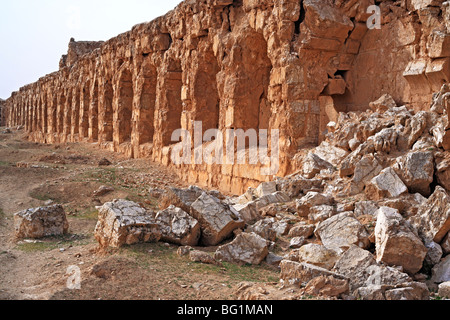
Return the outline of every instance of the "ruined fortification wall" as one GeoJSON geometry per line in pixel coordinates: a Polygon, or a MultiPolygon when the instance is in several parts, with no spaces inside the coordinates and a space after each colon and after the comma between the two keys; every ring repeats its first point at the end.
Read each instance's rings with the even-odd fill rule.
{"type": "Polygon", "coordinates": [[[4,100],[0,99],[0,126],[4,126],[6,121],[5,122],[6,118],[5,113],[6,112],[6,108],[4,108],[5,102],[4,100]]]}
{"type": "Polygon", "coordinates": [[[31,140],[47,143],[58,143],[84,141],[97,142],[100,147],[122,153],[130,157],[147,157],[159,162],[176,167],[182,178],[196,184],[213,186],[238,194],[261,181],[271,180],[273,176],[261,175],[260,165],[173,165],[169,156],[174,145],[170,138],[174,130],[182,128],[194,134],[194,121],[202,121],[204,131],[211,128],[228,129],[279,129],[280,167],[277,175],[282,176],[296,170],[293,157],[304,146],[318,143],[323,136],[328,122],[336,119],[339,111],[366,110],[369,103],[385,93],[391,94],[397,102],[418,110],[429,108],[432,93],[450,78],[449,25],[450,8],[444,1],[424,0],[381,1],[381,29],[368,29],[366,22],[372,15],[366,11],[375,1],[313,0],[186,0],[174,10],[151,22],[137,25],[130,31],[104,42],[88,43],[71,41],[68,54],[61,59],[60,70],[22,88],[7,100],[7,125],[24,124],[31,140]]]}

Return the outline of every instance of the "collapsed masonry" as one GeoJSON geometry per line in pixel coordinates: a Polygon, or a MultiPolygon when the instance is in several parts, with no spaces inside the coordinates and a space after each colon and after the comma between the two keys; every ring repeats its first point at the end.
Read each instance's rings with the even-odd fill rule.
{"type": "MultiPolygon", "coordinates": [[[[450,77],[450,8],[448,2],[436,0],[420,0],[382,1],[379,5],[381,12],[381,29],[368,29],[366,22],[371,15],[367,10],[375,1],[311,0],[186,0],[172,11],[154,21],[135,26],[132,30],[105,42],[70,42],[68,55],[61,58],[60,70],[14,92],[6,103],[5,116],[7,126],[24,125],[31,140],[46,143],[59,143],[84,141],[97,142],[100,147],[122,153],[130,157],[146,157],[171,166],[170,153],[175,144],[171,140],[172,131],[182,128],[193,132],[193,121],[203,121],[203,129],[280,129],[280,169],[277,176],[284,176],[296,170],[295,156],[303,147],[323,141],[329,121],[337,121],[339,112],[364,111],[371,102],[388,92],[396,102],[416,111],[428,109],[432,96],[450,77]]],[[[239,194],[263,181],[271,180],[274,176],[263,176],[258,165],[203,165],[176,165],[182,178],[192,183],[217,187],[224,191],[239,194]]]]}

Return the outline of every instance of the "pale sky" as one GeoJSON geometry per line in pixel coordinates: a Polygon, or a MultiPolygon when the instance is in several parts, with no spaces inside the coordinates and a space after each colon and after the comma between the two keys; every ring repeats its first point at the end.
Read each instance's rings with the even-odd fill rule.
{"type": "Polygon", "coordinates": [[[78,41],[90,41],[107,40],[131,29],[134,25],[152,20],[175,8],[182,0],[36,0],[6,0],[0,2],[0,98],[7,99],[12,92],[27,84],[35,82],[41,77],[58,70],[60,57],[67,52],[68,43],[71,37],[78,41]]]}

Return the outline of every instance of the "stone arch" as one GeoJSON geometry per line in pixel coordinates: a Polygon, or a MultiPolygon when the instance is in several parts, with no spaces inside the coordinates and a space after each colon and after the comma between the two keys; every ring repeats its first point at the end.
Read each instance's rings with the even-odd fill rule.
{"type": "Polygon", "coordinates": [[[94,141],[98,140],[99,126],[99,86],[97,78],[94,82],[91,98],[89,122],[89,137],[90,141],[94,141]]]}
{"type": "Polygon", "coordinates": [[[114,113],[115,118],[114,121],[114,142],[119,145],[127,142],[131,142],[132,124],[133,99],[134,97],[133,90],[133,86],[132,75],[128,68],[124,68],[121,73],[118,81],[117,94],[117,100],[116,109],[114,113]]]}
{"type": "Polygon", "coordinates": [[[32,125],[31,132],[35,132],[37,129],[38,120],[37,122],[38,115],[37,117],[38,106],[38,102],[36,97],[32,98],[32,118],[32,125]]]}
{"type": "Polygon", "coordinates": [[[183,73],[180,60],[176,59],[170,59],[167,63],[167,69],[161,77],[159,84],[159,94],[158,98],[159,102],[159,109],[160,117],[162,117],[158,120],[163,122],[159,124],[161,129],[162,146],[168,146],[174,143],[172,140],[172,133],[176,130],[181,128],[181,117],[183,110],[183,103],[181,98],[183,85],[182,78],[183,73]]]}
{"type": "Polygon", "coordinates": [[[45,134],[47,134],[49,130],[48,125],[48,102],[47,104],[48,99],[47,92],[45,92],[43,96],[42,103],[42,132],[45,134]]]}
{"type": "Polygon", "coordinates": [[[148,155],[151,150],[147,150],[153,141],[155,130],[154,126],[157,85],[157,69],[152,65],[144,65],[140,76],[138,80],[138,86],[140,94],[137,98],[137,106],[135,109],[133,122],[135,126],[134,131],[134,139],[133,143],[136,157],[148,155]]]}
{"type": "Polygon", "coordinates": [[[80,107],[80,121],[79,128],[80,138],[88,138],[89,136],[89,120],[90,98],[90,82],[88,79],[82,88],[81,92],[82,96],[82,101],[81,99],[82,104],[80,107]]]}
{"type": "Polygon", "coordinates": [[[231,51],[226,58],[230,60],[227,64],[227,67],[218,74],[218,83],[222,104],[221,108],[223,113],[226,114],[224,126],[228,128],[243,129],[268,129],[271,112],[267,97],[270,80],[270,74],[272,69],[272,65],[267,53],[267,44],[262,34],[261,34],[249,28],[236,39],[231,51]]]}
{"type": "Polygon", "coordinates": [[[50,113],[49,118],[50,116],[50,122],[49,127],[50,133],[56,133],[57,131],[57,104],[58,106],[57,95],[55,94],[53,94],[52,99],[52,106],[50,109],[50,113]]]}
{"type": "Polygon", "coordinates": [[[62,94],[58,97],[57,116],[57,131],[60,135],[61,134],[64,132],[65,116],[66,96],[64,93],[60,93],[62,94]]]}
{"type": "Polygon", "coordinates": [[[100,117],[102,124],[99,129],[101,132],[101,136],[102,142],[113,142],[113,117],[114,113],[113,108],[113,100],[114,96],[113,87],[110,80],[104,82],[103,89],[103,93],[102,106],[99,117],[100,117]]]}
{"type": "MultiPolygon", "coordinates": [[[[74,107],[75,102],[73,90],[69,89],[68,92],[65,111],[64,123],[64,127],[63,131],[64,139],[67,139],[70,134],[72,134],[73,139],[74,138],[76,131],[72,130],[77,126],[77,122],[75,121],[76,117],[76,112],[74,112],[74,107]]],[[[77,95],[75,92],[75,96],[77,95]]]]}
{"type": "MultiPolygon", "coordinates": [[[[209,129],[219,129],[220,101],[217,84],[217,75],[220,70],[218,63],[213,51],[212,46],[206,39],[202,39],[199,43],[197,50],[192,51],[190,62],[189,83],[187,87],[189,91],[189,95],[183,94],[183,100],[187,99],[191,103],[190,110],[184,110],[187,114],[187,123],[182,125],[190,131],[193,131],[188,125],[194,121],[201,121],[203,130],[202,134],[209,129]]],[[[187,101],[185,104],[189,104],[187,101]]]]}
{"type": "Polygon", "coordinates": [[[33,115],[33,109],[32,104],[33,106],[32,100],[31,98],[27,98],[27,102],[28,116],[28,126],[27,131],[30,132],[32,131],[33,115]]]}

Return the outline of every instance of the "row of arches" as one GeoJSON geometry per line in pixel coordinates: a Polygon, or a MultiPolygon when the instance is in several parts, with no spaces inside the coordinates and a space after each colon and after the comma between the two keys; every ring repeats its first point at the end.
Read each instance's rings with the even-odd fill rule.
{"type": "Polygon", "coordinates": [[[268,94],[272,64],[267,55],[267,45],[262,35],[252,31],[237,39],[232,54],[222,58],[215,54],[207,38],[200,39],[196,50],[191,51],[189,59],[184,60],[172,51],[166,53],[162,64],[156,68],[151,57],[145,57],[136,73],[136,65],[122,60],[119,68],[112,76],[110,72],[101,72],[109,75],[86,77],[75,86],[70,86],[71,80],[65,84],[55,79],[56,88],[47,83],[40,86],[48,90],[35,94],[18,94],[22,101],[13,100],[14,106],[13,124],[23,124],[30,133],[40,132],[46,143],[89,141],[105,145],[117,151],[126,150],[128,155],[138,157],[146,154],[146,150],[154,149],[159,150],[173,144],[172,135],[174,131],[181,128],[193,131],[193,121],[203,121],[203,130],[232,128],[241,129],[269,129],[271,112],[268,94]]]}

